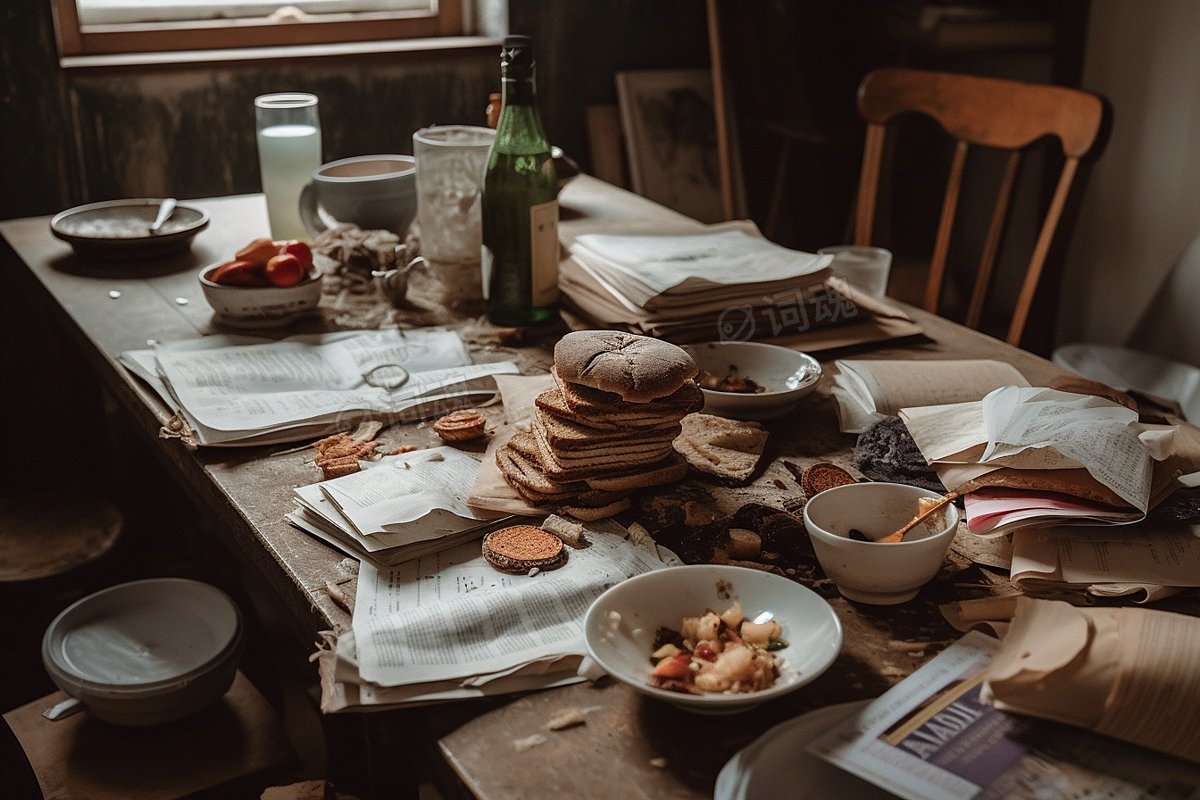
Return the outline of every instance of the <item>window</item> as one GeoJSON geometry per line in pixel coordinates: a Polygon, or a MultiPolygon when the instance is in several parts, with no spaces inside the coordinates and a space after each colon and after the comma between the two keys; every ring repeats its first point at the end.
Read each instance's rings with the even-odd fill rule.
{"type": "Polygon", "coordinates": [[[463,27],[462,0],[297,0],[287,5],[285,0],[54,0],[61,57],[68,56],[319,44],[460,35],[463,27]]]}

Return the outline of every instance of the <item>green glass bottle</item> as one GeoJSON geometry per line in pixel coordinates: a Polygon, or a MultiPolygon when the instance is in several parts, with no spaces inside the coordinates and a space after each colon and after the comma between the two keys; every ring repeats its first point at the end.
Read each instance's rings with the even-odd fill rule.
{"type": "Polygon", "coordinates": [[[557,176],[549,144],[536,106],[535,67],[531,39],[527,36],[509,36],[504,39],[501,58],[503,99],[495,140],[488,159],[482,199],[482,267],[487,316],[493,324],[504,326],[525,326],[548,320],[556,314],[558,298],[557,176]]]}

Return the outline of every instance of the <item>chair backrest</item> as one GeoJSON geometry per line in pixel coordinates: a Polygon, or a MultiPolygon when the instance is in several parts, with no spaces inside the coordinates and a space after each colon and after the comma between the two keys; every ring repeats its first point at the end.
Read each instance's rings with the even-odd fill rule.
{"type": "Polygon", "coordinates": [[[1020,342],[1042,271],[1080,162],[1096,141],[1103,117],[1103,105],[1099,97],[1081,90],[1009,80],[887,67],[867,74],[858,90],[858,112],[868,123],[857,205],[854,239],[857,244],[871,244],[887,127],[897,116],[913,111],[934,118],[956,141],[932,257],[924,304],[926,310],[937,313],[968,151],[974,145],[1010,151],[981,255],[979,267],[965,318],[966,325],[978,329],[997,254],[1002,240],[1023,151],[1042,137],[1057,136],[1065,159],[1029,262],[1006,339],[1013,346],[1020,342]]]}

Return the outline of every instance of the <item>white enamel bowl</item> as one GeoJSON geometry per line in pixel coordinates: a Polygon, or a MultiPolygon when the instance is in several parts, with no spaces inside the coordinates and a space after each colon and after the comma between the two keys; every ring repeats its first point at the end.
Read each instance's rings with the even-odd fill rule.
{"type": "Polygon", "coordinates": [[[934,492],[902,484],[873,482],[851,484],[826,490],[811,498],[804,507],[803,518],[817,557],[824,571],[837,585],[842,595],[854,601],[879,605],[892,605],[910,601],[922,586],[937,574],[953,541],[959,520],[959,510],[952,504],[945,506],[945,523],[932,533],[923,522],[917,525],[901,542],[886,544],[850,539],[849,530],[857,529],[870,539],[880,538],[900,528],[917,514],[918,498],[942,496],[934,492]]]}
{"type": "Polygon", "coordinates": [[[794,581],[766,572],[739,567],[716,565],[696,565],[665,568],[642,574],[611,587],[593,602],[584,621],[585,642],[590,655],[607,673],[641,693],[691,711],[713,714],[724,714],[744,711],[799,689],[821,675],[835,660],[842,646],[842,628],[832,608],[819,595],[794,581]],[[723,613],[735,600],[740,601],[745,618],[752,619],[766,611],[781,625],[788,646],[776,652],[781,675],[770,689],[744,694],[680,694],[647,685],[652,670],[651,657],[656,632],[660,626],[678,630],[684,617],[702,615],[707,608],[723,613]]]}
{"type": "Polygon", "coordinates": [[[800,400],[816,389],[821,377],[821,366],[811,355],[788,348],[759,342],[730,342],[698,343],[684,347],[702,371],[719,378],[726,377],[734,367],[740,377],[751,379],[766,390],[758,393],[734,393],[702,388],[705,400],[704,413],[742,420],[765,420],[781,417],[795,408],[800,400]]]}
{"type": "Polygon", "coordinates": [[[96,718],[115,724],[133,726],[155,725],[181,719],[214,703],[232,686],[243,644],[241,616],[232,599],[211,585],[187,579],[166,578],[127,582],[87,596],[68,607],[54,619],[43,636],[42,658],[49,676],[60,689],[84,703],[96,718]]]}
{"type": "Polygon", "coordinates": [[[313,268],[300,283],[290,287],[246,287],[217,284],[206,277],[221,264],[213,264],[203,268],[198,277],[206,300],[213,309],[215,322],[234,327],[250,329],[282,327],[317,308],[322,295],[322,280],[319,272],[313,268]]]}

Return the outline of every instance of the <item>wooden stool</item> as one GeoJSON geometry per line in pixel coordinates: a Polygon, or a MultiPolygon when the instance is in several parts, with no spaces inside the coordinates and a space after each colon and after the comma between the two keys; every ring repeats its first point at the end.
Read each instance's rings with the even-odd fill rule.
{"type": "Polygon", "coordinates": [[[258,797],[262,789],[280,781],[295,761],[275,713],[257,689],[239,672],[229,692],[216,704],[192,716],[167,725],[139,728],[114,726],[95,719],[85,712],[55,721],[45,719],[41,712],[68,697],[58,691],[5,714],[4,719],[20,744],[46,800],[166,800],[200,793],[207,797],[258,797]]]}
{"type": "Polygon", "coordinates": [[[40,493],[26,496],[0,498],[0,584],[28,582],[55,577],[95,561],[110,551],[117,541],[123,528],[123,516],[117,508],[101,498],[75,494],[40,493]]]}

